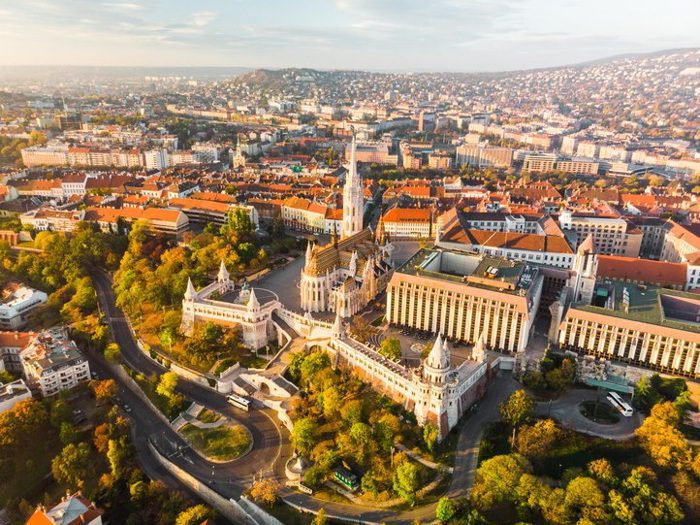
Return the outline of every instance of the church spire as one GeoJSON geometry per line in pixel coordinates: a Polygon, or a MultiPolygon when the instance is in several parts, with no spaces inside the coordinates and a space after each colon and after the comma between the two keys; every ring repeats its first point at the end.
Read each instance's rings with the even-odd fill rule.
{"type": "Polygon", "coordinates": [[[444,371],[450,368],[450,355],[446,340],[443,340],[442,336],[439,333],[426,360],[426,366],[435,370],[444,371]]]}
{"type": "Polygon", "coordinates": [[[352,128],[352,137],[350,161],[343,191],[343,214],[342,237],[346,238],[360,232],[363,228],[363,214],[364,208],[362,179],[357,170],[356,159],[356,140],[354,127],[352,128]]]}

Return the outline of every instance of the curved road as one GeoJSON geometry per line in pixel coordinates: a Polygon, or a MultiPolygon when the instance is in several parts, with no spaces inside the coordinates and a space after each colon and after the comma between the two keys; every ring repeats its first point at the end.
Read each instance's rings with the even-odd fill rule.
{"type": "MultiPolygon", "coordinates": [[[[193,451],[171,426],[154,414],[149,406],[128,388],[127,384],[118,377],[114,377],[121,387],[119,397],[131,407],[129,415],[133,424],[136,447],[145,469],[162,470],[148,449],[148,439],[154,440],[161,451],[173,462],[227,498],[237,498],[251,486],[254,475],[265,475],[284,476],[284,463],[291,453],[287,432],[277,424],[276,415],[270,409],[259,408],[246,412],[233,407],[227,403],[225,396],[201,385],[181,377],[178,383],[178,391],[188,398],[206,407],[230,416],[247,427],[253,438],[254,444],[251,452],[236,460],[225,463],[213,463],[206,460],[193,451]]],[[[123,313],[115,304],[111,281],[106,275],[99,273],[93,277],[102,310],[111,328],[115,340],[120,346],[122,360],[131,368],[146,375],[161,375],[165,370],[140,351],[130,331],[123,313]]],[[[101,356],[92,354],[91,367],[95,362],[98,373],[113,376],[107,369],[107,364],[101,356]]]]}
{"type": "MultiPolygon", "coordinates": [[[[120,386],[119,398],[131,407],[130,414],[135,446],[142,466],[149,476],[163,480],[192,494],[190,490],[162,468],[148,448],[149,438],[174,463],[227,498],[237,498],[252,485],[253,476],[274,476],[282,485],[286,479],[283,466],[292,454],[288,431],[277,421],[276,413],[269,409],[260,407],[246,413],[227,404],[225,396],[199,384],[181,377],[178,383],[178,391],[190,399],[208,408],[229,415],[246,426],[251,433],[254,441],[252,450],[243,457],[228,463],[211,463],[194,452],[181,437],[136,394],[130,388],[128,384],[109,370],[109,365],[101,354],[90,353],[90,367],[103,376],[113,377],[120,386]]],[[[518,387],[509,373],[499,373],[492,381],[478,411],[461,427],[452,481],[448,491],[448,497],[458,497],[466,494],[472,484],[483,426],[487,422],[498,419],[498,403],[518,387]]],[[[375,523],[387,522],[409,524],[416,520],[433,521],[435,514],[435,503],[398,513],[394,510],[322,500],[283,486],[280,496],[287,502],[315,511],[323,508],[330,517],[345,518],[356,522],[375,523]]],[[[166,370],[146,356],[139,350],[122,311],[116,306],[110,278],[102,272],[92,276],[101,308],[121,349],[122,360],[131,368],[146,375],[160,375],[166,370]]]]}

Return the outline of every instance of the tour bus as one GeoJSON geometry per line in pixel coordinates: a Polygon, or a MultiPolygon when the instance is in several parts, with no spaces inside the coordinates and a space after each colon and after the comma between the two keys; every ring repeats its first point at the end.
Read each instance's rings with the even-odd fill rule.
{"type": "Polygon", "coordinates": [[[232,405],[243,410],[248,411],[250,408],[250,401],[244,397],[233,394],[227,395],[227,401],[232,405]]]}
{"type": "Polygon", "coordinates": [[[625,417],[631,417],[633,414],[633,410],[631,406],[627,403],[615,392],[609,392],[607,396],[607,400],[625,417]]]}

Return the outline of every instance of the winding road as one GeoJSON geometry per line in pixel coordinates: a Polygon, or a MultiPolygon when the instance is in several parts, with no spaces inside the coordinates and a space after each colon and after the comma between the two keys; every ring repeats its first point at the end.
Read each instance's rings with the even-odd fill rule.
{"type": "MultiPolygon", "coordinates": [[[[251,451],[242,457],[227,463],[212,463],[203,458],[189,447],[187,443],[163,419],[153,412],[152,408],[130,389],[126,382],[110,371],[103,357],[94,353],[89,355],[91,367],[101,375],[113,377],[120,385],[119,398],[131,407],[129,415],[132,422],[135,445],[144,470],[158,473],[158,477],[172,482],[171,476],[162,474],[163,469],[148,450],[148,439],[153,440],[160,451],[174,463],[227,498],[237,498],[250,487],[254,476],[284,477],[284,463],[291,453],[291,448],[286,430],[278,422],[274,412],[266,408],[257,408],[248,412],[232,407],[226,400],[225,396],[201,385],[181,377],[178,383],[178,391],[188,398],[205,407],[230,416],[248,428],[253,438],[254,445],[251,451]]],[[[123,312],[116,306],[109,277],[101,273],[94,276],[94,281],[102,311],[111,328],[115,341],[120,345],[122,361],[131,368],[145,375],[161,375],[165,370],[139,350],[126,322],[123,312]]]]}
{"type": "MultiPolygon", "coordinates": [[[[230,416],[248,428],[254,440],[252,450],[241,458],[227,463],[211,463],[193,450],[151,406],[132,390],[129,384],[112,371],[113,364],[109,364],[101,354],[92,352],[89,356],[91,368],[103,377],[113,377],[120,387],[119,400],[129,405],[135,446],[141,466],[152,479],[160,479],[194,496],[193,492],[167,472],[153,456],[148,446],[149,440],[172,462],[225,497],[238,499],[243,492],[251,486],[254,476],[272,476],[283,484],[286,479],[283,466],[293,453],[288,432],[279,422],[274,411],[260,407],[245,413],[227,403],[225,396],[181,376],[177,390],[188,398],[205,407],[230,416]]],[[[498,403],[509,395],[517,386],[509,373],[499,373],[490,384],[478,411],[461,426],[452,481],[448,491],[450,497],[464,496],[472,485],[482,430],[486,422],[498,419],[498,403]]],[[[435,503],[399,512],[392,510],[347,503],[331,502],[301,493],[289,487],[282,487],[280,495],[287,503],[313,511],[324,509],[328,516],[358,523],[389,523],[409,524],[417,520],[431,522],[435,515],[435,503]]],[[[166,370],[141,352],[130,330],[123,312],[116,305],[109,276],[101,272],[94,275],[93,279],[102,311],[120,348],[122,361],[132,369],[146,375],[160,375],[166,370]]]]}

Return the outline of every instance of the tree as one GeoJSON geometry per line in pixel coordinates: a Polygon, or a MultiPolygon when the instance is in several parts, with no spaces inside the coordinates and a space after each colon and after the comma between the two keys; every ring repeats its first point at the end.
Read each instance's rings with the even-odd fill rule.
{"type": "Polygon", "coordinates": [[[665,468],[671,467],[681,468],[690,463],[691,457],[691,449],[682,433],[677,428],[680,423],[680,416],[676,407],[670,402],[663,402],[655,405],[652,409],[651,416],[645,419],[643,423],[635,432],[639,438],[642,446],[656,464],[665,468]]]}
{"type": "Polygon", "coordinates": [[[52,461],[51,467],[54,478],[59,482],[69,487],[82,488],[88,475],[90,466],[90,449],[86,443],[72,444],[72,443],[65,446],[62,450],[52,461]]]}
{"type": "Polygon", "coordinates": [[[439,430],[436,425],[429,421],[423,428],[423,439],[429,452],[433,452],[439,436],[439,430]]]}
{"type": "Polygon", "coordinates": [[[587,466],[587,470],[593,477],[609,486],[614,485],[619,481],[612,466],[608,460],[603,458],[602,458],[591,461],[587,466]]]}
{"type": "Polygon", "coordinates": [[[188,508],[180,513],[175,521],[175,525],[199,525],[206,520],[214,517],[214,512],[209,508],[202,504],[200,504],[188,508]]]}
{"type": "Polygon", "coordinates": [[[279,488],[278,482],[271,478],[266,478],[255,483],[250,491],[250,496],[256,501],[271,506],[277,501],[279,488]]]}
{"type": "Polygon", "coordinates": [[[379,350],[380,354],[389,359],[396,360],[400,359],[402,355],[400,341],[396,337],[392,337],[382,340],[379,350]]]}
{"type": "Polygon", "coordinates": [[[602,507],[605,503],[605,496],[594,479],[589,477],[580,476],[575,478],[569,482],[566,488],[565,503],[568,508],[573,509],[579,509],[583,507],[602,507]]]}
{"type": "Polygon", "coordinates": [[[296,450],[303,455],[308,455],[313,448],[316,442],[317,424],[309,416],[295,421],[292,430],[292,441],[296,450]]]}
{"type": "Polygon", "coordinates": [[[341,395],[337,387],[332,386],[325,389],[322,394],[323,410],[325,418],[331,420],[337,416],[342,406],[342,400],[341,395]]]}
{"type": "Polygon", "coordinates": [[[109,379],[105,380],[94,380],[89,382],[98,403],[104,403],[112,401],[118,393],[118,386],[113,379],[109,379]]]}
{"type": "Polygon", "coordinates": [[[118,360],[120,355],[120,349],[118,344],[114,343],[111,343],[106,346],[104,353],[105,357],[108,361],[114,362],[118,360]]]}
{"type": "Polygon", "coordinates": [[[456,512],[456,507],[454,503],[450,498],[446,497],[442,497],[438,502],[436,508],[435,515],[436,519],[443,523],[448,523],[455,516],[456,512]]]}
{"type": "Polygon", "coordinates": [[[116,479],[118,479],[122,476],[129,452],[128,449],[128,443],[125,437],[117,439],[110,439],[108,442],[108,446],[106,455],[109,462],[112,476],[116,479]]]}
{"type": "Polygon", "coordinates": [[[414,506],[416,498],[416,492],[419,486],[418,471],[416,465],[408,460],[403,460],[398,465],[394,473],[393,482],[393,489],[398,495],[408,503],[414,506]]]}
{"type": "Polygon", "coordinates": [[[62,444],[66,445],[70,443],[75,443],[77,440],[77,433],[73,425],[69,422],[62,422],[60,426],[59,433],[59,437],[62,444]]]}
{"type": "Polygon", "coordinates": [[[521,427],[518,433],[516,441],[516,448],[519,453],[530,459],[539,459],[545,456],[551,449],[560,436],[561,432],[553,420],[547,419],[538,421],[533,425],[525,425],[521,427]]]}
{"type": "Polygon", "coordinates": [[[362,421],[363,417],[364,408],[361,400],[355,399],[344,404],[340,411],[342,419],[346,425],[350,426],[357,422],[362,421]]]}
{"type": "Polygon", "coordinates": [[[518,390],[512,393],[509,398],[499,406],[501,418],[513,428],[513,434],[512,443],[515,444],[516,429],[528,420],[534,415],[534,400],[523,390],[518,390]]]}
{"type": "Polygon", "coordinates": [[[327,525],[328,521],[325,511],[322,507],[315,517],[312,522],[312,525],[327,525]]]}
{"type": "Polygon", "coordinates": [[[156,388],[156,392],[160,395],[169,400],[171,400],[175,394],[178,382],[178,376],[175,372],[169,371],[161,375],[159,382],[156,388]]]}
{"type": "Polygon", "coordinates": [[[484,461],[478,469],[476,475],[476,483],[471,494],[472,500],[476,506],[482,509],[489,509],[492,505],[505,501],[512,501],[516,495],[513,489],[518,486],[521,476],[526,473],[530,473],[532,468],[528,460],[519,454],[510,454],[508,455],[499,455],[484,461]]]}
{"type": "Polygon", "coordinates": [[[574,383],[576,375],[576,365],[571,359],[565,358],[562,362],[560,366],[546,373],[545,378],[550,389],[560,392],[572,385],[574,383]]]}

